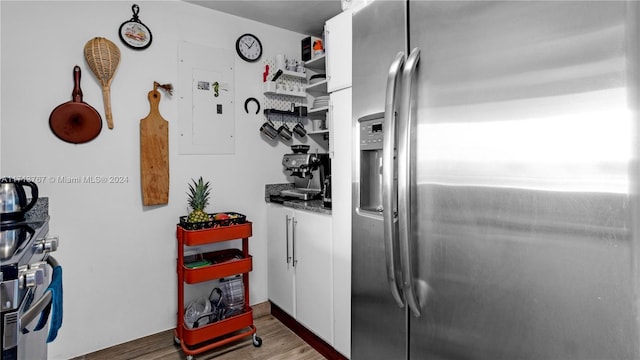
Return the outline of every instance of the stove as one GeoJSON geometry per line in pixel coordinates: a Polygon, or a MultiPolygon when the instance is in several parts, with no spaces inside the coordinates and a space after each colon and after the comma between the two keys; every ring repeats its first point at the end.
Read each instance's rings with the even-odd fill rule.
{"type": "Polygon", "coordinates": [[[46,359],[46,347],[47,331],[34,331],[35,320],[38,316],[51,302],[51,292],[44,293],[51,281],[52,267],[58,263],[49,255],[58,247],[58,237],[48,237],[49,227],[49,217],[47,215],[38,219],[30,219],[14,222],[8,222],[0,224],[0,343],[2,352],[0,358],[4,360],[23,359],[46,359]]]}

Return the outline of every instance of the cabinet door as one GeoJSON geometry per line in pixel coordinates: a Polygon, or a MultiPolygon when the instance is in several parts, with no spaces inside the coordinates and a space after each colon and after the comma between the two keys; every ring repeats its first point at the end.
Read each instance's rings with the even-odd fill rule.
{"type": "Polygon", "coordinates": [[[334,325],[334,340],[333,347],[348,358],[350,357],[351,304],[351,242],[352,162],[353,136],[351,87],[331,93],[332,113],[333,148],[334,152],[331,165],[332,169],[332,225],[333,253],[334,325]]]}
{"type": "Polygon", "coordinates": [[[294,257],[296,262],[295,272],[296,320],[306,327],[328,343],[332,343],[333,314],[332,297],[332,272],[331,219],[329,215],[296,210],[294,223],[295,243],[294,257]]]}
{"type": "Polygon", "coordinates": [[[294,294],[293,290],[294,280],[292,248],[292,234],[291,230],[293,218],[293,210],[276,204],[267,204],[268,271],[268,297],[275,304],[290,315],[295,317],[294,306],[294,294]]]}
{"type": "Polygon", "coordinates": [[[331,92],[351,86],[352,54],[352,15],[351,11],[347,10],[326,21],[325,25],[325,29],[327,61],[326,65],[327,69],[328,91],[331,92]]]}
{"type": "Polygon", "coordinates": [[[326,120],[327,128],[329,131],[329,155],[332,160],[334,156],[334,138],[333,140],[334,134],[333,116],[334,106],[331,97],[331,93],[330,95],[329,104],[329,109],[326,116],[326,120]]]}

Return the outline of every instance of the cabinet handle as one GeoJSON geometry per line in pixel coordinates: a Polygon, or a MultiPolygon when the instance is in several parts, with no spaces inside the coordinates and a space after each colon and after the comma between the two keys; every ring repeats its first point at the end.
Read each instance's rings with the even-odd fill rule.
{"type": "Polygon", "coordinates": [[[286,238],[286,263],[288,264],[290,263],[292,258],[291,257],[289,251],[289,224],[291,220],[291,219],[287,214],[286,216],[286,222],[285,226],[286,238]]]}
{"type": "Polygon", "coordinates": [[[293,264],[294,268],[297,264],[298,260],[296,259],[296,255],[295,246],[296,240],[295,236],[296,232],[296,227],[297,221],[294,216],[293,218],[292,235],[292,244],[293,264]]]}

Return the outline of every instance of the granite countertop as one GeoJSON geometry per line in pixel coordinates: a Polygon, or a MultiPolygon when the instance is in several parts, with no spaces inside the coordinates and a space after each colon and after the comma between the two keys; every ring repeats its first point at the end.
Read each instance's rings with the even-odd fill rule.
{"type": "Polygon", "coordinates": [[[296,199],[287,199],[279,197],[280,191],[286,189],[290,189],[294,188],[294,184],[289,183],[285,184],[269,184],[265,185],[265,201],[281,204],[284,206],[314,212],[327,214],[331,214],[331,209],[324,208],[322,199],[309,200],[307,201],[296,199]]]}
{"type": "Polygon", "coordinates": [[[36,221],[45,220],[49,218],[49,197],[39,197],[36,202],[32,209],[25,213],[25,219],[28,221],[36,221]]]}

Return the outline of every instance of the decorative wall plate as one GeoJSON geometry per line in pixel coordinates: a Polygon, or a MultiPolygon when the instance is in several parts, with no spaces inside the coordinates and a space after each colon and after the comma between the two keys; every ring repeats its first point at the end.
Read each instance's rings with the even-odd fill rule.
{"type": "Polygon", "coordinates": [[[140,21],[138,17],[139,9],[138,5],[134,4],[132,7],[133,16],[130,20],[123,22],[119,29],[119,36],[122,42],[129,47],[137,50],[141,50],[149,47],[152,41],[152,34],[148,27],[140,21]]]}

